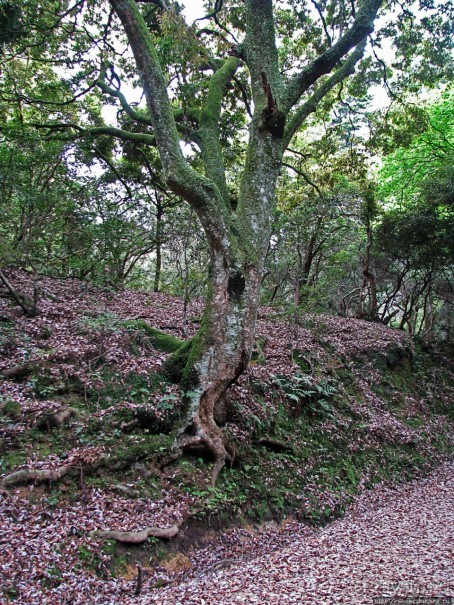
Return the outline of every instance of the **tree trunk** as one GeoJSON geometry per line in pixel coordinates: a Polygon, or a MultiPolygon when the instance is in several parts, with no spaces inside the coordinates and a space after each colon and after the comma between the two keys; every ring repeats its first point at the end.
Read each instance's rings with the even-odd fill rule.
{"type": "Polygon", "coordinates": [[[161,200],[158,195],[157,202],[156,227],[156,260],[154,281],[153,292],[159,292],[160,288],[161,275],[162,259],[162,227],[163,209],[161,200]]]}
{"type": "Polygon", "coordinates": [[[302,259],[299,249],[298,250],[300,262],[299,274],[294,294],[294,302],[295,306],[300,306],[302,302],[307,296],[307,291],[305,291],[308,283],[313,261],[319,249],[319,246],[316,247],[318,233],[317,231],[311,235],[304,255],[304,259],[302,259]]]}
{"type": "Polygon", "coordinates": [[[253,268],[248,268],[246,272],[239,268],[230,268],[223,255],[212,250],[211,260],[210,291],[200,331],[195,340],[188,358],[182,381],[183,391],[190,388],[193,395],[190,400],[188,416],[178,444],[179,448],[187,450],[193,447],[202,447],[213,455],[215,462],[212,473],[213,484],[226,461],[232,461],[232,456],[228,451],[222,431],[214,420],[215,407],[225,394],[226,390],[241,374],[247,367],[254,342],[254,330],[259,298],[260,272],[253,268]]]}
{"type": "Polygon", "coordinates": [[[194,341],[184,372],[182,383],[183,390],[190,388],[195,395],[191,399],[188,418],[179,442],[179,448],[186,449],[202,446],[212,454],[215,461],[212,473],[212,485],[225,463],[233,459],[228,450],[222,431],[214,420],[215,407],[224,397],[229,386],[234,383],[247,367],[255,340],[255,326],[260,299],[260,286],[271,228],[275,199],[274,193],[280,165],[280,141],[271,137],[261,128],[250,132],[255,144],[250,144],[234,226],[229,234],[229,246],[221,241],[210,244],[210,258],[209,291],[201,328],[194,341]],[[254,174],[247,172],[251,164],[256,167],[254,174]],[[261,165],[257,171],[257,155],[261,156],[261,165]]]}
{"type": "Polygon", "coordinates": [[[368,284],[369,286],[369,307],[367,311],[361,309],[361,313],[362,317],[366,316],[372,320],[376,320],[378,307],[377,300],[377,289],[375,276],[371,269],[371,250],[373,242],[372,227],[367,224],[367,235],[366,252],[363,261],[363,271],[362,295],[361,298],[363,302],[366,297],[365,291],[368,284]]]}
{"type": "Polygon", "coordinates": [[[33,281],[34,291],[33,298],[25,294],[19,292],[14,288],[1,270],[0,271],[0,282],[4,284],[6,293],[21,307],[25,315],[29,317],[35,317],[38,313],[37,304],[39,295],[36,277],[33,281]]]}

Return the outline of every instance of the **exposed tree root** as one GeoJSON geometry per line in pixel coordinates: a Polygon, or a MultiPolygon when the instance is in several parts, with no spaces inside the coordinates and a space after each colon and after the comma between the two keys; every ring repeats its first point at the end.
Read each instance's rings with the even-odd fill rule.
{"type": "Polygon", "coordinates": [[[142,588],[143,584],[143,569],[140,564],[137,564],[137,583],[135,591],[135,596],[139,596],[141,593],[142,588]]]}
{"type": "Polygon", "coordinates": [[[134,531],[126,532],[110,530],[95,530],[90,532],[89,536],[105,539],[112,539],[118,541],[116,542],[131,544],[140,544],[146,541],[150,537],[155,537],[163,539],[170,539],[175,537],[179,532],[179,525],[174,525],[168,528],[148,527],[141,531],[134,531]]]}
{"type": "Polygon", "coordinates": [[[10,368],[7,368],[0,370],[0,375],[8,379],[16,379],[20,380],[26,377],[30,374],[36,369],[37,363],[35,362],[25,362],[27,363],[17,365],[10,368]]]}
{"type": "Polygon", "coordinates": [[[257,441],[257,445],[264,447],[271,451],[278,452],[289,452],[294,453],[293,447],[281,441],[266,436],[261,438],[257,441]]]}
{"type": "Polygon", "coordinates": [[[55,469],[49,469],[45,470],[37,469],[25,469],[17,471],[5,476],[1,479],[0,484],[3,487],[9,487],[26,483],[34,482],[53,481],[57,481],[69,472],[73,467],[69,466],[62,466],[55,469]]]}
{"type": "Polygon", "coordinates": [[[50,430],[53,428],[57,428],[65,424],[69,420],[77,415],[77,410],[73,408],[69,407],[68,408],[64,408],[52,413],[46,413],[39,419],[37,423],[37,427],[42,430],[50,430]]]}
{"type": "Polygon", "coordinates": [[[134,321],[128,320],[126,325],[130,325],[133,328],[142,330],[146,333],[151,343],[155,349],[169,353],[174,353],[186,342],[166,332],[164,332],[150,325],[141,319],[134,321]]]}
{"type": "Polygon", "coordinates": [[[224,443],[224,438],[221,430],[214,422],[210,424],[211,431],[209,435],[205,427],[199,422],[196,424],[196,435],[183,435],[177,443],[177,450],[180,454],[184,451],[189,451],[195,447],[201,447],[214,457],[214,463],[211,474],[211,486],[214,487],[220,472],[227,462],[233,462],[233,457],[228,451],[224,443]]]}
{"type": "Polygon", "coordinates": [[[65,465],[52,469],[23,469],[9,474],[0,479],[0,487],[7,487],[34,482],[36,483],[48,481],[50,482],[57,481],[72,471],[84,471],[88,470],[93,471],[110,460],[109,456],[101,455],[97,460],[82,458],[78,458],[65,465]]]}

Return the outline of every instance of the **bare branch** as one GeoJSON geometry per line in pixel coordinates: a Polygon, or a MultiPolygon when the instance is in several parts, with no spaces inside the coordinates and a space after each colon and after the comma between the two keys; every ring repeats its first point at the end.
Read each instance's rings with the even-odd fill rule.
{"type": "Polygon", "coordinates": [[[96,83],[103,92],[111,96],[119,99],[121,106],[127,115],[137,122],[144,124],[148,126],[153,126],[152,122],[150,118],[142,115],[131,107],[128,103],[124,95],[120,91],[119,89],[114,89],[106,84],[105,79],[108,67],[111,67],[111,64],[103,64],[99,78],[96,83]]]}
{"type": "Polygon", "coordinates": [[[103,160],[108,166],[112,171],[120,182],[121,182],[127,193],[129,198],[132,199],[133,195],[131,190],[129,186],[119,173],[115,166],[112,163],[105,155],[97,146],[93,146],[93,149],[97,156],[103,160]]]}
{"type": "Polygon", "coordinates": [[[205,16],[197,19],[194,21],[198,21],[207,20],[216,17],[218,13],[222,10],[223,6],[223,0],[215,0],[215,4],[214,9],[212,12],[205,16]]]}
{"type": "Polygon", "coordinates": [[[319,102],[338,84],[342,82],[345,78],[354,73],[356,64],[360,61],[364,53],[366,42],[365,38],[351,54],[343,66],[322,83],[312,95],[301,107],[297,109],[293,116],[287,124],[284,135],[283,146],[283,150],[287,147],[293,136],[307,117],[316,110],[319,102]]]}
{"type": "Polygon", "coordinates": [[[337,42],[310,63],[298,74],[293,77],[289,83],[286,92],[283,105],[283,111],[288,111],[294,106],[305,92],[322,76],[330,72],[343,57],[369,35],[374,30],[374,21],[381,4],[383,0],[364,0],[357,14],[353,24],[337,42]]]}
{"type": "Polygon", "coordinates": [[[28,123],[23,125],[41,129],[49,129],[49,138],[53,138],[51,134],[56,132],[75,131],[68,134],[63,137],[59,137],[66,141],[75,140],[84,136],[90,136],[103,135],[112,136],[120,139],[137,143],[143,143],[155,146],[156,142],[154,135],[143,133],[135,133],[112,127],[97,127],[85,129],[76,123],[55,122],[57,123],[28,123]]]}
{"type": "Polygon", "coordinates": [[[328,44],[331,48],[332,44],[332,41],[330,35],[328,31],[327,24],[322,10],[320,6],[316,0],[311,0],[319,15],[322,22],[323,27],[328,43],[328,44]]]}
{"type": "Polygon", "coordinates": [[[247,92],[244,86],[240,80],[237,77],[233,76],[232,79],[233,80],[240,90],[243,101],[247,112],[250,118],[252,118],[252,110],[249,101],[247,92]]]}
{"type": "Polygon", "coordinates": [[[170,9],[168,3],[164,0],[137,0],[137,2],[147,4],[153,4],[164,10],[170,9]]]}
{"type": "Polygon", "coordinates": [[[291,164],[282,161],[282,165],[294,171],[295,172],[305,180],[307,184],[308,184],[315,189],[320,197],[322,196],[322,193],[319,187],[304,173],[291,164]]]}

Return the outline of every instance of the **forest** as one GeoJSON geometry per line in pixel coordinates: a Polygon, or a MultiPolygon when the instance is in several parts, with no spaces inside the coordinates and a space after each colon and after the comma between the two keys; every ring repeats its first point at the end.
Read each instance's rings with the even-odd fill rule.
{"type": "Polygon", "coordinates": [[[0,552],[0,596],[15,603],[224,603],[372,603],[372,598],[428,594],[422,578],[431,578],[432,598],[451,598],[445,567],[446,520],[453,516],[449,459],[452,434],[454,294],[454,95],[452,87],[454,5],[446,0],[208,0],[184,3],[171,0],[0,0],[0,552]],[[350,510],[365,517],[365,530],[380,538],[380,515],[393,521],[382,548],[400,556],[394,536],[404,532],[415,549],[414,575],[383,554],[386,571],[357,572],[363,550],[341,542],[352,532],[350,510]],[[323,533],[342,549],[351,549],[351,581],[340,581],[323,533]],[[315,583],[298,584],[288,571],[304,565],[310,541],[319,540],[313,566],[304,571],[315,583]],[[442,537],[435,543],[418,541],[426,513],[442,537]],[[397,526],[411,500],[426,502],[412,525],[397,526]],[[287,562],[290,537],[298,540],[299,564],[287,562]],[[261,580],[244,583],[235,568],[251,579],[257,563],[261,580]],[[338,578],[326,593],[323,574],[338,578]],[[281,569],[280,588],[269,569],[281,569]],[[377,505],[377,521],[366,516],[377,505]],[[427,553],[438,553],[428,568],[427,553]],[[395,505],[393,489],[404,498],[395,505]]]}

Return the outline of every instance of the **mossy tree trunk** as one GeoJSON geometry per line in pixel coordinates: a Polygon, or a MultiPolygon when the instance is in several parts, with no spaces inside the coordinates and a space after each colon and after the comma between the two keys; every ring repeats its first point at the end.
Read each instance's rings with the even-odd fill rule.
{"type": "Polygon", "coordinates": [[[352,25],[339,40],[285,83],[281,75],[275,37],[272,0],[246,0],[246,36],[235,57],[229,57],[214,73],[210,80],[205,105],[198,113],[198,129],[194,137],[202,152],[204,175],[192,169],[182,154],[172,108],[152,37],[134,0],[109,0],[124,27],[141,76],[155,137],[168,186],[192,206],[200,219],[211,252],[210,285],[201,330],[184,352],[188,355],[184,372],[184,383],[193,385],[189,416],[179,444],[181,448],[204,446],[214,457],[213,484],[229,456],[221,430],[213,419],[215,406],[228,388],[247,367],[252,350],[259,299],[260,283],[274,215],[276,182],[280,171],[283,151],[308,115],[314,111],[323,97],[352,72],[363,54],[365,39],[371,31],[381,0],[364,0],[352,25]],[[249,70],[255,112],[250,125],[246,160],[242,176],[238,204],[234,206],[229,198],[218,126],[225,87],[241,64],[249,70]],[[329,73],[315,89],[312,85],[329,73]]]}

